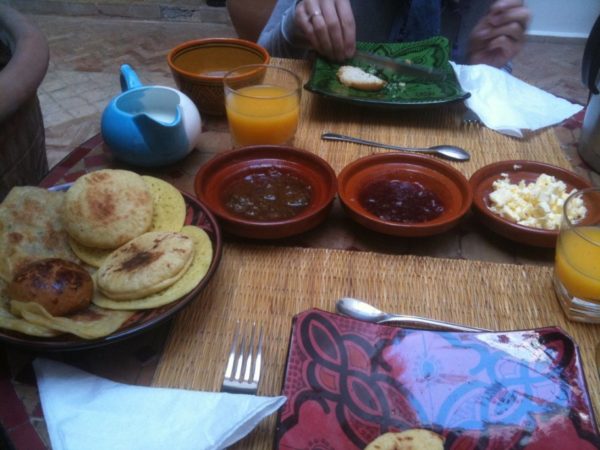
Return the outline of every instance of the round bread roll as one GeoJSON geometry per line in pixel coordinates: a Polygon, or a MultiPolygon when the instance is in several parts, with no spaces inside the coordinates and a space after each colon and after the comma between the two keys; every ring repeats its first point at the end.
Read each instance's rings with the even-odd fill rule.
{"type": "Polygon", "coordinates": [[[401,432],[389,432],[383,434],[367,445],[364,450],[443,450],[444,446],[444,438],[440,435],[432,431],[425,429],[420,429],[419,428],[406,430],[401,432]]]}
{"type": "Polygon", "coordinates": [[[95,276],[99,291],[111,299],[121,300],[138,299],[163,290],[175,283],[188,269],[193,259],[194,253],[194,241],[184,234],[176,232],[148,232],[132,240],[110,254],[99,268],[95,276]]]}
{"type": "Polygon", "coordinates": [[[105,169],[83,175],[67,191],[64,202],[62,218],[64,226],[70,236],[84,246],[103,249],[114,249],[147,231],[151,226],[153,215],[153,202],[150,190],[140,175],[130,171],[105,169]]]}
{"type": "Polygon", "coordinates": [[[47,312],[54,316],[64,316],[87,308],[92,300],[94,287],[92,278],[86,270],[78,264],[66,260],[55,258],[37,260],[19,269],[7,287],[7,294],[11,299],[26,302],[34,302],[42,305],[47,312]]]}

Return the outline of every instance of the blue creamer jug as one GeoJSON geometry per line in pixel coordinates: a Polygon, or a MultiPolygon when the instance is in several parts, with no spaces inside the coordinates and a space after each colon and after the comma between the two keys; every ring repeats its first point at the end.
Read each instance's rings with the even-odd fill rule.
{"type": "Polygon", "coordinates": [[[188,96],[177,90],[166,86],[144,86],[133,69],[128,65],[121,65],[120,72],[121,94],[112,99],[104,111],[101,120],[101,132],[105,142],[116,158],[133,165],[151,167],[171,164],[185,157],[197,144],[201,131],[201,119],[197,108],[188,96]]]}

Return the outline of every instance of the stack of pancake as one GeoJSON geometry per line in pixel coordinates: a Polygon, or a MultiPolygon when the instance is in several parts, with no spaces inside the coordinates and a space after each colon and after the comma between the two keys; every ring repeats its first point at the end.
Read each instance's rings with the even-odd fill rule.
{"type": "Polygon", "coordinates": [[[212,246],[208,235],[200,228],[184,224],[186,215],[185,201],[179,191],[164,181],[123,170],[106,170],[88,173],[78,179],[67,192],[49,192],[40,188],[27,187],[15,188],[0,206],[0,327],[36,336],[52,336],[64,332],[90,339],[112,334],[133,315],[135,310],[153,308],[175,301],[191,291],[206,274],[212,260],[212,246]]]}

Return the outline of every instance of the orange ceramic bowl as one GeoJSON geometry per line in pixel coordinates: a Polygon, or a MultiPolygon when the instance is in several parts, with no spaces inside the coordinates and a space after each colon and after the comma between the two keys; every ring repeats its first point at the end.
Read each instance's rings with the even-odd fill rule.
{"type": "MultiPolygon", "coordinates": [[[[299,234],[314,228],[324,221],[330,212],[337,189],[335,172],[325,160],[310,152],[292,147],[277,145],[258,145],[244,147],[226,152],[218,155],[203,165],[197,173],[195,180],[195,191],[198,198],[216,215],[223,230],[233,235],[256,239],[279,239],[299,234]],[[272,173],[286,177],[310,191],[309,198],[304,207],[293,217],[272,219],[250,217],[232,212],[231,199],[235,196],[240,196],[240,185],[244,185],[243,198],[251,198],[254,203],[261,201],[268,196],[263,189],[265,184],[257,183],[248,187],[244,180],[256,180],[261,177],[270,177],[272,173]],[[253,196],[256,191],[261,193],[259,198],[253,196]]],[[[282,191],[275,190],[275,197],[283,198],[282,191]]]]}
{"type": "Polygon", "coordinates": [[[185,42],[172,49],[167,56],[167,60],[176,84],[181,91],[192,99],[202,114],[221,115],[225,114],[223,78],[226,73],[242,65],[255,64],[269,64],[270,56],[264,48],[253,42],[234,38],[207,38],[185,42]]]}
{"type": "Polygon", "coordinates": [[[344,167],[338,176],[338,192],[342,205],[349,216],[358,223],[371,230],[389,235],[409,237],[429,236],[441,233],[455,226],[470,208],[472,200],[472,192],[467,179],[457,170],[448,164],[427,156],[405,153],[380,153],[361,158],[344,167]],[[443,212],[438,216],[428,221],[407,223],[383,220],[363,207],[359,199],[366,186],[384,180],[395,180],[420,184],[424,188],[436,194],[443,206],[443,212]]]}
{"type": "Polygon", "coordinates": [[[544,173],[564,182],[567,186],[567,190],[587,188],[591,186],[589,182],[570,171],[550,164],[535,161],[519,160],[509,160],[495,163],[485,166],[474,173],[469,180],[473,190],[473,209],[483,224],[495,232],[513,241],[533,246],[551,248],[555,247],[558,236],[560,230],[546,230],[520,225],[502,217],[489,209],[490,203],[489,196],[493,190],[492,183],[502,177],[504,173],[508,174],[511,183],[518,183],[523,180],[527,183],[531,183],[544,173]]]}

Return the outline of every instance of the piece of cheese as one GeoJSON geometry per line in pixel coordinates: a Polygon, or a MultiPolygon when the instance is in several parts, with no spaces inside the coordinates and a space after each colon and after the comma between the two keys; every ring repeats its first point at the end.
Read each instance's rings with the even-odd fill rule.
{"type": "MultiPolygon", "coordinates": [[[[561,221],[564,202],[573,191],[567,191],[567,185],[562,181],[558,180],[553,176],[542,174],[533,183],[526,183],[523,179],[518,183],[511,183],[508,174],[503,173],[501,178],[495,181],[492,186],[494,190],[490,193],[489,198],[491,202],[489,209],[502,217],[528,227],[550,230],[555,230],[559,228],[561,221]]],[[[584,217],[587,211],[581,199],[577,198],[571,205],[569,216],[572,220],[577,221],[584,217]]]]}

